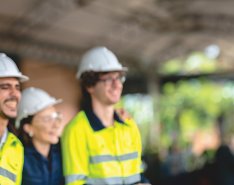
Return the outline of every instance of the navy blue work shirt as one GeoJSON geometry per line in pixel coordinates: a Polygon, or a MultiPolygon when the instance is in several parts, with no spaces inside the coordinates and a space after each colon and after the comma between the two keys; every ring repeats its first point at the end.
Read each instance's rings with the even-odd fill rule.
{"type": "Polygon", "coordinates": [[[36,150],[33,146],[27,146],[24,148],[25,152],[24,157],[24,163],[22,179],[22,185],[64,185],[64,179],[62,171],[62,162],[60,146],[59,144],[55,145],[52,145],[50,150],[49,159],[48,159],[43,156],[38,152],[36,150]]]}

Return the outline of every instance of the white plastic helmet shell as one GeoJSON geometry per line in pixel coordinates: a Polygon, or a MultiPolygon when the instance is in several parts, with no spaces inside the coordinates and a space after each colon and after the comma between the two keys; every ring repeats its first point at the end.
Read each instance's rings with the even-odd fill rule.
{"type": "Polygon", "coordinates": [[[30,87],[22,91],[22,96],[18,106],[18,112],[16,120],[16,127],[19,128],[21,120],[37,113],[50,106],[52,106],[58,103],[62,102],[62,99],[55,99],[55,98],[50,96],[48,93],[41,89],[32,87],[30,87]]]}
{"type": "Polygon", "coordinates": [[[29,78],[21,73],[16,65],[13,60],[6,55],[7,54],[1,53],[0,54],[0,78],[3,77],[14,77],[19,78],[20,82],[23,82],[28,80],[29,78]]]}
{"type": "Polygon", "coordinates": [[[105,47],[96,47],[86,52],[81,59],[80,66],[78,67],[78,71],[76,76],[78,80],[84,72],[88,72],[90,71],[97,72],[101,72],[120,71],[127,71],[128,69],[120,64],[117,58],[114,53],[109,50],[105,47]]]}

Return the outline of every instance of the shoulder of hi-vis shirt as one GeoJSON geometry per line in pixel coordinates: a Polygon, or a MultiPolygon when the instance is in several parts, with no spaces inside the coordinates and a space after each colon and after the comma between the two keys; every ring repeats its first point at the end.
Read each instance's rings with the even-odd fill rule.
{"type": "Polygon", "coordinates": [[[24,160],[23,155],[24,155],[23,146],[19,139],[14,135],[12,133],[8,132],[7,140],[6,141],[0,150],[0,185],[21,185],[22,176],[23,160],[24,160]]]}
{"type": "Polygon", "coordinates": [[[67,185],[90,184],[114,185],[129,184],[133,184],[140,181],[141,165],[141,141],[139,132],[137,126],[133,120],[126,120],[122,122],[115,118],[114,126],[108,127],[102,127],[99,122],[98,118],[93,115],[87,115],[87,112],[82,111],[66,126],[62,139],[62,145],[64,168],[64,173],[67,185]]]}

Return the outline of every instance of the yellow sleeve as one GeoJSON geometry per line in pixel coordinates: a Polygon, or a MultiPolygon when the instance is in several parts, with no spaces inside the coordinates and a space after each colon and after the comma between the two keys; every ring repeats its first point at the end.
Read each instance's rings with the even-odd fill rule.
{"type": "Polygon", "coordinates": [[[18,155],[22,155],[20,157],[20,163],[19,168],[16,175],[17,176],[16,181],[16,185],[21,185],[22,178],[22,174],[24,161],[24,149],[22,144],[20,142],[20,146],[18,151],[18,155]]]}
{"type": "Polygon", "coordinates": [[[142,149],[142,145],[140,132],[138,127],[135,121],[131,118],[129,120],[128,118],[126,122],[131,125],[132,131],[132,137],[136,140],[138,153],[139,153],[139,159],[138,157],[140,171],[141,173],[145,170],[141,167],[143,167],[142,160],[141,161],[142,149]]]}
{"type": "Polygon", "coordinates": [[[86,179],[88,175],[88,170],[89,156],[87,148],[86,133],[85,135],[86,130],[82,118],[81,120],[78,113],[78,116],[76,117],[69,123],[68,124],[63,133],[62,139],[62,143],[63,165],[63,170],[65,178],[66,184],[67,185],[81,185],[86,183],[86,179]]]}

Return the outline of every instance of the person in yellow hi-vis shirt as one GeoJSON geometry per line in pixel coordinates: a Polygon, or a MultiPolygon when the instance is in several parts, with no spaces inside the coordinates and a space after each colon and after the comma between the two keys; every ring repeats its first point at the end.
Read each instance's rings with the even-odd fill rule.
{"type": "Polygon", "coordinates": [[[12,133],[8,129],[9,120],[16,117],[17,113],[17,106],[20,99],[21,98],[20,83],[29,79],[27,76],[22,75],[18,68],[12,59],[11,59],[3,53],[0,53],[0,185],[21,185],[22,174],[23,162],[23,147],[21,143],[16,136],[12,133]]]}
{"type": "Polygon", "coordinates": [[[69,124],[65,128],[62,138],[63,164],[66,185],[80,185],[84,184],[97,185],[116,185],[149,184],[148,180],[143,175],[141,161],[141,140],[137,125],[131,118],[123,119],[115,111],[114,106],[120,99],[125,79],[125,73],[128,69],[122,66],[115,55],[111,51],[104,47],[96,47],[86,52],[82,58],[76,77],[80,80],[83,97],[82,96],[81,110],[69,124]]]}

